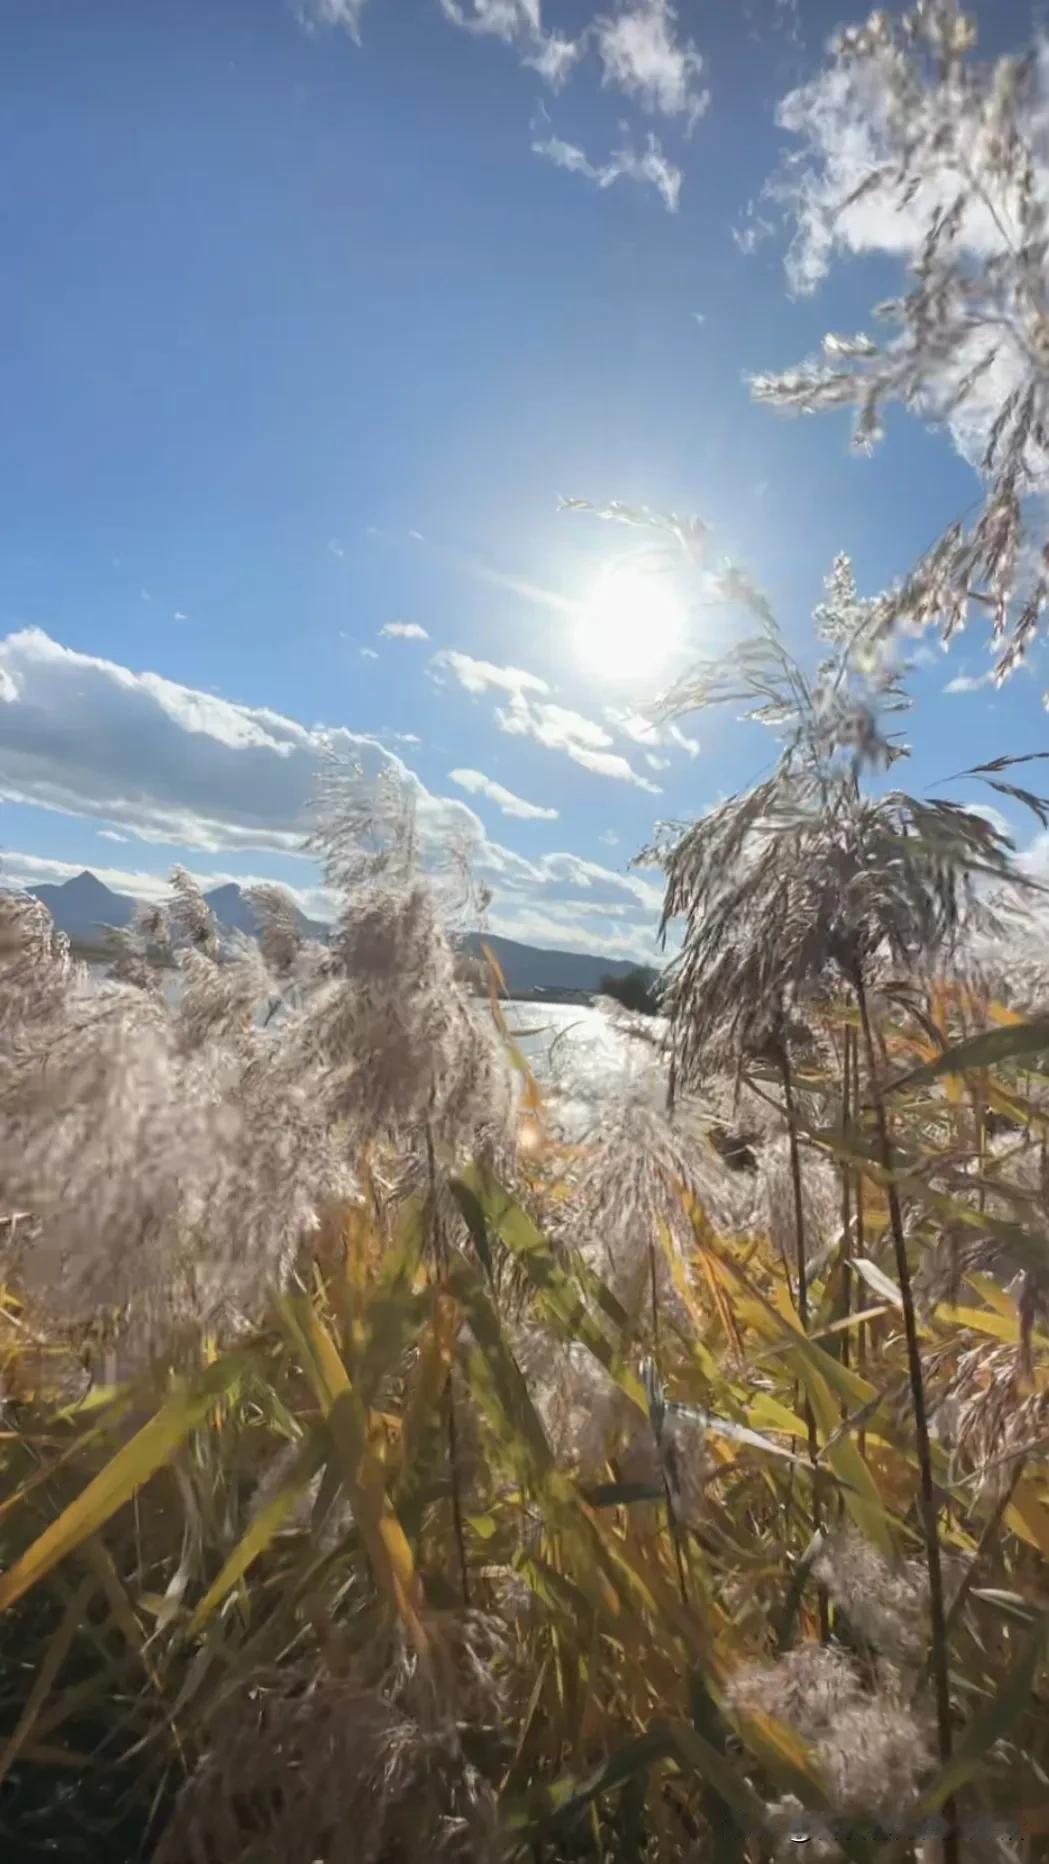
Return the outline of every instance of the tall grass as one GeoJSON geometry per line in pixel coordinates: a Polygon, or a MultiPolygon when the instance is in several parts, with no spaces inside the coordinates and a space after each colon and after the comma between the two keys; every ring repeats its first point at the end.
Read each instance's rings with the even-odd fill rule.
{"type": "Polygon", "coordinates": [[[1021,1004],[955,956],[888,967],[872,946],[860,989],[839,978],[790,995],[791,1069],[760,1043],[697,1072],[671,980],[676,1103],[661,1109],[651,1045],[590,1138],[564,1144],[496,1009],[463,995],[431,895],[394,857],[346,878],[347,907],[330,951],[299,946],[283,901],[266,897],[264,949],[225,949],[182,876],[169,915],[122,940],[118,982],[91,993],[32,901],[2,896],[3,1166],[9,1243],[3,1305],[0,1831],[14,1855],[96,1859],[761,1858],[804,1840],[821,1856],[908,1855],[946,1807],[946,1842],[970,1857],[1046,1827],[1047,1724],[1040,1694],[1049,1596],[1043,1171],[1048,1035],[1039,983],[1021,1004]],[[168,941],[185,980],[175,1006],[150,988],[146,949],[168,941]],[[724,1130],[746,1128],[743,1170],[725,1163],[724,1130]]]}

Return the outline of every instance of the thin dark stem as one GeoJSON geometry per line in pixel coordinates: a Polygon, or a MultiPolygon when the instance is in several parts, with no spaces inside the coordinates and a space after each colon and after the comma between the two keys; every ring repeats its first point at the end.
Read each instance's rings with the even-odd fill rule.
{"type": "Polygon", "coordinates": [[[1022,1474],[1025,1460],[1022,1456],[1017,1459],[1008,1482],[984,1525],[974,1554],[960,1582],[946,1614],[945,1624],[948,1635],[956,1624],[966,1603],[985,1555],[996,1542],[1000,1528],[1022,1474]]]}
{"type": "MultiPolygon", "coordinates": [[[[892,1178],[893,1156],[886,1108],[879,1081],[873,1036],[863,978],[858,966],[854,983],[861,1020],[869,1077],[869,1092],[875,1115],[881,1163],[887,1175],[887,1198],[904,1319],[911,1395],[920,1478],[921,1508],[929,1583],[931,1644],[930,1660],[936,1708],[939,1756],[944,1767],[951,1761],[952,1739],[947,1633],[936,1495],[933,1474],[925,1390],[915,1307],[898,1191],[892,1178]]],[[[954,1797],[945,1802],[944,1864],[958,1864],[960,1843],[954,1797]]]]}
{"type": "MultiPolygon", "coordinates": [[[[470,1592],[459,1472],[457,1423],[452,1369],[450,1367],[444,1391],[445,1417],[454,1536],[460,1572],[460,1584],[464,1609],[470,1608],[470,1592]]],[[[447,1246],[439,1216],[437,1202],[436,1164],[431,1130],[427,1123],[426,1138],[430,1201],[431,1237],[435,1271],[443,1281],[447,1275],[447,1246]]]]}
{"type": "Polygon", "coordinates": [[[785,1044],[780,1050],[780,1060],[789,1143],[790,1163],[794,1202],[797,1276],[797,1306],[803,1329],[807,1332],[809,1319],[805,1230],[801,1167],[791,1069],[785,1044]]]}
{"type": "Polygon", "coordinates": [[[471,1603],[464,1526],[460,1491],[457,1440],[457,1421],[452,1376],[449,1372],[446,1394],[446,1425],[451,1483],[451,1493],[454,1533],[460,1570],[461,1590],[464,1609],[469,1609],[471,1603]]]}
{"type": "MultiPolygon", "coordinates": [[[[660,1461],[666,1505],[668,1527],[674,1551],[680,1595],[683,1605],[687,1607],[689,1603],[688,1585],[679,1523],[675,1514],[673,1499],[664,1455],[661,1447],[660,1461]]],[[[659,1359],[659,1342],[660,1338],[658,1292],[655,1249],[650,1239],[648,1246],[653,1347],[653,1360],[658,1374],[660,1370],[659,1359]]]]}
{"type": "MultiPolygon", "coordinates": [[[[798,1311],[803,1331],[807,1334],[809,1325],[805,1222],[800,1153],[791,1067],[787,1048],[784,1042],[779,1049],[779,1055],[788,1133],[794,1204],[798,1302],[798,1311]]],[[[812,1530],[818,1534],[822,1526],[822,1514],[818,1465],[818,1443],[814,1415],[807,1395],[804,1408],[809,1454],[813,1469],[812,1486],[812,1530]]],[[[829,1633],[829,1610],[826,1589],[821,1587],[818,1595],[821,1636],[825,1641],[829,1633]]]]}
{"type": "MultiPolygon", "coordinates": [[[[842,1319],[848,1320],[851,1308],[851,1267],[848,1259],[851,1222],[851,1170],[847,1158],[842,1167],[842,1319]]],[[[847,1139],[850,1119],[851,1030],[846,1026],[844,1033],[844,1050],[842,1092],[842,1120],[843,1134],[847,1139]]],[[[849,1331],[847,1326],[842,1335],[842,1363],[847,1366],[850,1359],[850,1344],[849,1331]]]]}
{"type": "MultiPolygon", "coordinates": [[[[857,1171],[855,1183],[855,1255],[863,1257],[865,1245],[864,1220],[864,1183],[862,1171],[857,1171]]],[[[858,1128],[861,1107],[859,1045],[858,1041],[853,1043],[852,1058],[853,1077],[852,1082],[852,1100],[853,1116],[858,1128]]],[[[861,1375],[865,1373],[867,1358],[867,1335],[865,1323],[860,1322],[857,1331],[857,1364],[861,1375]]],[[[866,1432],[862,1428],[858,1434],[858,1445],[861,1456],[866,1457],[866,1432]]]]}

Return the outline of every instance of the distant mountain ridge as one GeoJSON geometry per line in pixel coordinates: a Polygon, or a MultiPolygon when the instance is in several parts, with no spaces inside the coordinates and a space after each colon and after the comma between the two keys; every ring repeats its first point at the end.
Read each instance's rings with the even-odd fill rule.
{"type": "MultiPolygon", "coordinates": [[[[105,927],[123,928],[130,924],[142,904],[141,900],[111,890],[87,869],[63,884],[44,884],[27,890],[46,905],[56,925],[76,944],[96,946],[101,945],[105,927]]],[[[255,936],[259,929],[255,914],[242,889],[235,883],[227,883],[207,891],[204,897],[222,928],[255,936]]],[[[297,911],[298,928],[307,936],[325,937],[329,928],[297,911]]]]}
{"type": "MultiPolygon", "coordinates": [[[[606,976],[621,977],[642,967],[626,960],[615,960],[592,954],[536,947],[496,935],[469,933],[462,940],[463,949],[478,958],[486,944],[499,963],[510,995],[562,990],[584,994],[595,994],[606,976]]],[[[131,923],[142,901],[110,889],[87,869],[63,884],[44,884],[27,890],[47,906],[57,927],[76,945],[98,948],[102,943],[105,926],[121,928],[131,923]]],[[[254,913],[242,889],[234,882],[211,888],[204,896],[221,927],[254,936],[258,929],[254,913]]],[[[327,937],[328,927],[299,913],[300,930],[307,936],[327,937]]]]}

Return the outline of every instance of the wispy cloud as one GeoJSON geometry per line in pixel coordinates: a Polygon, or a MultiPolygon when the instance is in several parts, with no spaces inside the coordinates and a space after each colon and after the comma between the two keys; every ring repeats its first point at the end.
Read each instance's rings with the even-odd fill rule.
{"type": "Polygon", "coordinates": [[[944,686],[945,694],[956,695],[976,692],[994,683],[994,670],[990,669],[979,676],[961,674],[954,677],[944,686]]]}
{"type": "Polygon", "coordinates": [[[657,724],[641,714],[610,706],[605,708],[605,717],[617,731],[646,748],[651,748],[661,742],[660,731],[657,724]]]}
{"type": "Polygon", "coordinates": [[[434,656],[431,666],[439,671],[448,670],[466,691],[476,695],[491,689],[515,695],[531,692],[544,694],[550,691],[547,682],[538,675],[510,665],[502,666],[453,650],[444,650],[434,656]]]}
{"type": "Polygon", "coordinates": [[[372,661],[377,661],[379,658],[377,651],[369,647],[363,647],[359,651],[361,659],[372,661]]]}
{"type": "Polygon", "coordinates": [[[544,113],[533,125],[532,152],[567,172],[581,175],[603,190],[611,186],[621,178],[628,178],[655,187],[669,212],[677,212],[682,182],[682,172],[664,153],[655,134],[648,133],[645,148],[641,153],[628,145],[615,152],[606,162],[594,164],[581,148],[553,134],[541,133],[550,126],[544,113]]]}
{"type": "Polygon", "coordinates": [[[663,727],[666,738],[669,742],[685,752],[689,757],[694,758],[700,754],[701,746],[699,740],[689,735],[673,721],[663,727]]]}
{"type": "Polygon", "coordinates": [[[573,710],[554,703],[530,702],[518,691],[508,708],[496,708],[496,723],[506,734],[526,736],[548,749],[563,752],[579,765],[598,774],[624,781],[655,794],[661,793],[658,787],[636,772],[625,758],[611,751],[612,738],[603,727],[573,710]]]}
{"type": "Polygon", "coordinates": [[[478,771],[468,768],[451,770],[449,779],[470,794],[482,796],[497,806],[504,815],[521,819],[536,820],[556,820],[559,814],[558,809],[534,804],[518,796],[497,782],[478,771]]]}
{"type": "Polygon", "coordinates": [[[709,92],[699,86],[704,60],[691,42],[680,42],[676,35],[677,14],[667,0],[640,0],[640,4],[623,7],[615,16],[596,19],[592,30],[603,69],[603,82],[637,97],[645,110],[669,116],[683,116],[691,128],[709,105],[709,92]]]}
{"type": "MultiPolygon", "coordinates": [[[[655,747],[664,748],[674,746],[684,751],[691,757],[698,756],[700,749],[699,742],[685,733],[675,722],[657,723],[641,714],[607,706],[605,716],[618,732],[650,751],[655,747]]],[[[658,763],[652,767],[661,767],[658,763]]]]}
{"type": "Polygon", "coordinates": [[[412,732],[401,732],[387,728],[382,735],[392,741],[412,746],[419,746],[422,741],[419,735],[412,732]]]}
{"type": "Polygon", "coordinates": [[[174,612],[173,619],[177,622],[183,622],[188,621],[189,617],[186,613],[177,609],[174,612]]]}
{"type": "Polygon", "coordinates": [[[614,830],[606,830],[601,833],[599,840],[605,845],[611,847],[615,847],[619,845],[620,838],[614,830]]]}
{"type": "Polygon", "coordinates": [[[100,838],[119,843],[129,843],[130,837],[117,831],[110,829],[100,829],[98,832],[100,838]]]}
{"type": "Polygon", "coordinates": [[[478,36],[494,37],[518,49],[523,63],[538,73],[555,91],[561,87],[582,54],[583,43],[543,29],[540,0],[465,0],[440,0],[441,10],[449,21],[462,30],[478,36]]]}
{"type": "Polygon", "coordinates": [[[339,27],[347,31],[356,42],[360,42],[360,24],[367,5],[367,0],[297,0],[295,10],[301,23],[307,27],[339,27]]]}
{"type": "Polygon", "coordinates": [[[380,636],[390,638],[425,641],[429,639],[428,633],[420,624],[413,622],[392,621],[385,624],[380,631],[380,636]]]}
{"type": "Polygon", "coordinates": [[[616,753],[592,750],[568,744],[565,748],[570,757],[581,766],[603,776],[628,782],[653,795],[662,794],[661,788],[636,772],[626,759],[616,753]]]}
{"type": "Polygon", "coordinates": [[[343,559],[346,553],[343,544],[337,539],[333,538],[328,541],[327,550],[334,557],[338,559],[343,559]]]}

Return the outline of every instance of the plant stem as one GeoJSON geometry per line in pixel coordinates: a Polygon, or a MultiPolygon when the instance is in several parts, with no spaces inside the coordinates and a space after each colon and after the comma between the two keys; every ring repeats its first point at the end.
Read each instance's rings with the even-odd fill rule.
{"type": "MultiPolygon", "coordinates": [[[[842,1170],[842,1319],[848,1320],[851,1307],[851,1268],[848,1260],[851,1222],[851,1170],[847,1159],[844,1159],[842,1170]]],[[[843,1135],[847,1140],[850,1116],[851,1031],[847,1025],[844,1032],[844,1049],[842,1091],[842,1121],[843,1135]]],[[[847,1326],[842,1334],[841,1362],[847,1366],[850,1360],[850,1342],[849,1331],[847,1326]]]]}
{"type": "MultiPolygon", "coordinates": [[[[464,1609],[470,1609],[470,1596],[458,1459],[458,1438],[452,1368],[450,1366],[444,1392],[445,1416],[454,1537],[460,1572],[460,1584],[464,1609]]],[[[438,1211],[437,1196],[436,1163],[431,1128],[427,1122],[426,1132],[432,1248],[434,1268],[442,1281],[447,1279],[447,1246],[438,1211]]]]}
{"type": "MultiPolygon", "coordinates": [[[[930,1657],[936,1708],[939,1756],[943,1766],[951,1762],[952,1740],[947,1634],[938,1521],[924,1381],[916,1317],[899,1196],[892,1177],[893,1159],[887,1113],[878,1075],[872,1030],[862,972],[857,964],[854,983],[861,1021],[882,1166],[888,1176],[887,1199],[903,1310],[911,1394],[920,1477],[920,1496],[929,1584],[931,1644],[930,1657]]],[[[959,1864],[959,1835],[954,1797],[943,1803],[946,1826],[943,1848],[944,1864],[959,1864]]]]}
{"type": "MultiPolygon", "coordinates": [[[[809,1312],[803,1190],[792,1075],[786,1042],[778,1046],[788,1132],[791,1174],[793,1190],[799,1319],[804,1333],[808,1334],[809,1312]]],[[[810,1459],[813,1467],[812,1523],[814,1533],[821,1532],[822,1520],[816,1426],[810,1400],[806,1395],[804,1410],[810,1459]]],[[[829,1633],[829,1611],[826,1590],[821,1587],[818,1594],[821,1638],[825,1640],[829,1633]]]]}
{"type": "MultiPolygon", "coordinates": [[[[680,1528],[676,1515],[664,1454],[660,1444],[660,1463],[666,1503],[667,1523],[674,1552],[680,1596],[683,1604],[687,1609],[689,1602],[688,1586],[680,1528]]],[[[650,1238],[648,1247],[653,1345],[653,1359],[658,1377],[660,1369],[659,1354],[660,1329],[655,1247],[650,1238]]]]}
{"type": "MultiPolygon", "coordinates": [[[[865,1249],[864,1208],[864,1183],[862,1171],[857,1170],[855,1182],[855,1250],[857,1256],[862,1257],[865,1249]]],[[[861,1111],[859,1041],[854,1041],[852,1051],[852,1104],[853,1116],[858,1132],[861,1111]]],[[[866,1324],[861,1322],[857,1330],[857,1364],[861,1375],[865,1373],[867,1358],[867,1333],[866,1324]]],[[[866,1433],[864,1428],[858,1432],[858,1445],[861,1456],[866,1457],[866,1433]]]]}

